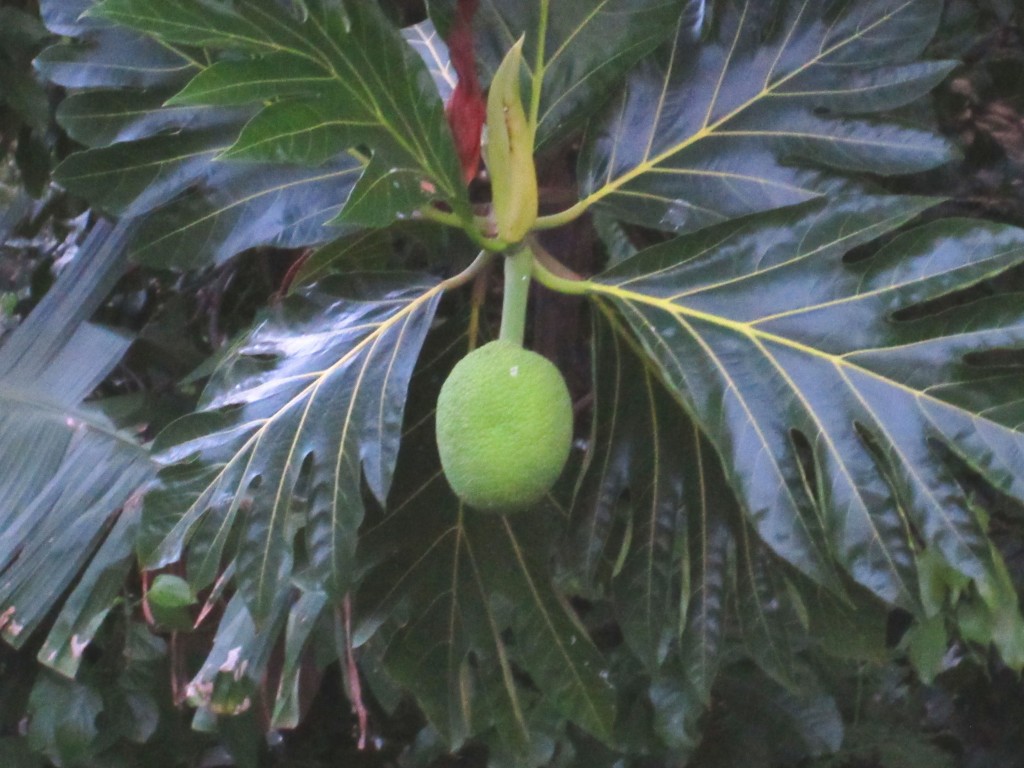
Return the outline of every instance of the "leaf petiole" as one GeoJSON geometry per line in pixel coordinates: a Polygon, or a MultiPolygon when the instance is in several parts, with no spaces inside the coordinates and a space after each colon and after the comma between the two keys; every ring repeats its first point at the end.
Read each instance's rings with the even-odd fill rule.
{"type": "Polygon", "coordinates": [[[580,201],[568,208],[553,214],[538,216],[533,225],[533,230],[542,230],[556,228],[570,223],[578,218],[586,212],[589,207],[589,203],[585,200],[580,201]]]}
{"type": "Polygon", "coordinates": [[[450,277],[441,282],[438,287],[443,291],[448,291],[463,286],[472,280],[490,263],[494,256],[492,252],[482,250],[473,261],[463,270],[457,274],[450,277]]]}
{"type": "Polygon", "coordinates": [[[502,312],[499,339],[511,341],[520,346],[523,345],[530,280],[533,269],[534,255],[530,247],[523,247],[505,257],[504,274],[505,279],[502,312]]]}
{"type": "Polygon", "coordinates": [[[532,278],[545,287],[560,293],[572,295],[582,295],[595,291],[595,285],[590,281],[580,277],[564,266],[542,248],[535,247],[532,268],[532,278]]]}
{"type": "Polygon", "coordinates": [[[509,244],[502,239],[489,237],[482,232],[476,224],[476,220],[467,220],[454,213],[441,210],[429,205],[419,209],[420,215],[424,218],[447,226],[462,229],[473,242],[484,250],[494,253],[498,253],[507,249],[509,244]]]}

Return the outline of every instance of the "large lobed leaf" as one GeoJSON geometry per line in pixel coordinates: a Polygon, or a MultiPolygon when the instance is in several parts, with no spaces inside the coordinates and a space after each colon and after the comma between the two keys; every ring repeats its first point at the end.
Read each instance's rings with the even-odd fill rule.
{"type": "MultiPolygon", "coordinates": [[[[694,730],[734,636],[768,679],[773,706],[800,710],[789,668],[801,581],[780,560],[839,591],[846,574],[889,603],[916,607],[919,559],[938,555],[992,594],[1000,572],[970,504],[945,462],[953,452],[1005,490],[1021,496],[1019,407],[1011,391],[1016,369],[985,366],[966,354],[1020,345],[1014,301],[997,299],[943,311],[928,304],[1020,263],[1024,241],[1017,230],[958,222],[928,225],[894,240],[868,260],[843,259],[852,250],[907,224],[931,201],[864,197],[770,213],[716,226],[632,256],[587,285],[599,305],[595,443],[568,526],[567,571],[584,593],[609,600],[629,653],[643,666],[642,699],[661,745],[678,755],[694,745],[694,730]],[[637,349],[653,363],[637,375],[637,349]]],[[[564,520],[529,514],[509,520],[462,510],[439,474],[427,420],[415,418],[402,446],[407,466],[388,506],[365,522],[364,483],[380,503],[389,499],[410,376],[441,295],[435,280],[370,278],[365,293],[336,281],[296,292],[238,343],[208,389],[201,411],[177,423],[159,439],[167,466],[146,502],[142,548],[151,567],[177,559],[189,544],[189,580],[206,587],[224,565],[241,590],[230,601],[211,655],[191,684],[192,702],[212,713],[244,710],[287,620],[286,664],[274,719],[294,724],[300,655],[328,601],[355,589],[363,657],[415,693],[428,718],[452,747],[475,735],[523,756],[553,710],[609,743],[621,738],[608,664],[552,582],[547,563],[564,520]]],[[[148,0],[106,0],[102,13],[162,38],[162,46],[88,16],[80,20],[49,3],[49,26],[102,46],[60,47],[40,64],[73,86],[138,86],[137,101],[109,89],[73,96],[61,111],[66,128],[99,148],[74,157],[61,169],[64,179],[112,210],[143,217],[135,257],[190,268],[257,244],[304,245],[342,234],[323,225],[348,201],[342,218],[376,227],[439,197],[464,213],[462,188],[437,98],[454,85],[444,50],[429,23],[404,31],[409,51],[369,4],[306,3],[307,16],[268,3],[195,0],[170,7],[148,0]],[[335,50],[331,40],[348,33],[374,44],[335,50]],[[106,60],[111,39],[139,53],[106,60]],[[375,149],[372,158],[344,152],[363,141],[375,149]]],[[[885,111],[923,92],[950,69],[947,63],[910,64],[933,31],[937,4],[921,1],[817,4],[780,2],[784,23],[769,26],[757,4],[721,4],[706,44],[692,42],[703,2],[619,3],[605,0],[551,13],[547,3],[482,3],[483,55],[497,61],[518,28],[532,45],[546,31],[537,82],[541,141],[555,141],[593,112],[639,57],[676,32],[664,56],[635,73],[604,128],[593,130],[583,157],[584,205],[599,204],[609,216],[667,229],[690,229],[823,195],[830,184],[808,167],[884,172],[925,168],[948,156],[943,142],[853,114],[885,111]]],[[[835,704],[820,696],[821,733],[802,734],[812,754],[836,742],[835,704]]],[[[109,538],[121,557],[130,529],[109,538]]],[[[100,562],[94,583],[114,584],[100,562]]],[[[432,406],[417,402],[408,408],[414,418],[432,406]]]]}
{"type": "Polygon", "coordinates": [[[228,578],[240,587],[219,626],[213,653],[189,686],[191,702],[209,712],[240,712],[250,705],[269,649],[283,628],[289,599],[302,592],[291,611],[304,626],[289,619],[286,642],[289,655],[274,714],[284,723],[295,721],[298,656],[329,599],[338,602],[347,589],[356,592],[359,653],[414,693],[430,719],[453,748],[471,737],[492,738],[511,754],[522,755],[536,745],[537,725],[555,711],[604,739],[611,733],[615,703],[604,660],[552,584],[544,558],[554,539],[540,517],[512,521],[465,511],[443,481],[434,445],[431,413],[437,388],[451,360],[431,357],[421,364],[410,404],[411,424],[402,439],[402,463],[395,469],[409,377],[440,297],[440,286],[415,277],[366,277],[360,292],[352,275],[295,292],[234,349],[209,385],[201,411],[169,427],[157,441],[158,457],[169,463],[144,501],[143,557],[152,567],[178,558],[188,543],[188,572],[194,587],[206,586],[228,561],[210,600],[216,600],[228,578]],[[366,521],[365,489],[389,505],[383,512],[373,503],[366,521]],[[393,475],[401,482],[389,495],[393,475]]]}
{"type": "MultiPolygon", "coordinates": [[[[649,707],[650,734],[644,737],[645,748],[665,750],[676,757],[688,754],[700,743],[700,724],[723,672],[744,657],[799,699],[821,694],[812,675],[794,673],[793,658],[812,641],[808,626],[799,617],[808,612],[846,619],[855,614],[860,626],[846,628],[850,643],[884,623],[885,609],[846,597],[846,604],[824,596],[772,554],[743,517],[715,449],[672,399],[619,318],[598,316],[595,328],[595,419],[588,458],[567,528],[569,534],[559,552],[563,562],[562,579],[591,600],[608,599],[624,642],[613,655],[631,671],[615,681],[621,692],[635,686],[641,668],[647,681],[642,690],[640,706],[649,707]]],[[[616,748],[629,754],[630,743],[621,726],[616,730],[616,748]]]]}
{"type": "Polygon", "coordinates": [[[248,105],[219,107],[166,105],[168,99],[209,66],[211,53],[191,46],[166,43],[90,15],[96,0],[42,0],[41,15],[51,31],[70,38],[43,51],[36,61],[37,70],[47,79],[70,90],[58,109],[58,120],[70,136],[89,147],[68,157],[55,172],[61,184],[111,214],[147,219],[128,246],[131,258],[160,266],[187,268],[222,262],[242,250],[261,245],[296,247],[326,242],[346,233],[346,228],[326,225],[338,214],[364,167],[360,159],[344,153],[318,168],[292,164],[214,160],[234,143],[255,110],[248,105]]]}
{"type": "Polygon", "coordinates": [[[1024,436],[1019,430],[1016,368],[985,361],[984,353],[1021,344],[1018,297],[996,297],[944,308],[933,301],[994,277],[1024,260],[1024,232],[1008,227],[958,220],[926,224],[891,239],[870,258],[844,259],[845,253],[903,225],[929,205],[926,199],[860,197],[825,206],[814,204],[725,224],[648,249],[614,267],[589,285],[600,305],[626,323],[663,378],[720,453],[748,520],[774,552],[820,583],[837,585],[836,566],[886,602],[914,606],[918,594],[915,561],[926,551],[939,555],[953,568],[983,585],[991,585],[999,575],[983,530],[948,462],[953,454],[1011,495],[1024,495],[1020,474],[1024,436]]]}
{"type": "Polygon", "coordinates": [[[951,147],[933,134],[896,124],[884,113],[923,96],[951,70],[955,62],[916,61],[935,31],[942,8],[940,0],[845,0],[833,3],[792,0],[768,3],[745,1],[716,3],[708,35],[698,41],[689,18],[681,18],[670,46],[632,72],[618,101],[590,128],[580,160],[581,207],[593,206],[619,218],[668,231],[687,231],[762,210],[798,203],[826,194],[836,186],[835,172],[890,174],[917,172],[942,163],[951,156],[951,147]]]}
{"type": "MultiPolygon", "coordinates": [[[[92,13],[149,34],[172,46],[199,46],[232,53],[203,68],[169,104],[219,107],[253,104],[260,106],[235,141],[218,156],[227,161],[282,162],[316,166],[344,155],[354,147],[370,146],[374,159],[352,193],[352,199],[364,203],[344,210],[342,220],[379,225],[440,198],[461,214],[469,216],[468,203],[451,135],[444,119],[443,104],[423,60],[373,3],[342,3],[317,0],[293,6],[249,0],[231,3],[196,0],[169,5],[151,0],[103,0],[92,13]]],[[[367,159],[356,155],[361,166],[367,159]]]]}
{"type": "Polygon", "coordinates": [[[25,643],[59,603],[65,604],[40,654],[40,660],[66,674],[74,675],[84,650],[118,596],[132,559],[132,534],[138,524],[138,504],[128,504],[129,497],[151,477],[154,469],[147,451],[129,435],[118,431],[100,410],[81,404],[121,358],[131,340],[122,334],[84,322],[99,305],[123,270],[127,232],[102,224],[97,226],[42,302],[0,348],[0,499],[0,626],[3,638],[17,647],[25,643]]]}
{"type": "Polygon", "coordinates": [[[536,552],[530,549],[529,521],[480,516],[460,507],[439,474],[417,494],[417,503],[400,506],[382,527],[369,528],[369,547],[390,536],[388,559],[365,580],[360,599],[375,621],[390,616],[394,624],[379,630],[379,650],[392,677],[415,694],[428,717],[453,748],[492,729],[515,751],[523,752],[535,736],[534,719],[540,706],[530,686],[518,680],[524,671],[550,707],[592,733],[608,739],[614,716],[614,698],[605,662],[552,585],[536,552]]]}
{"type": "Polygon", "coordinates": [[[700,465],[699,435],[658,381],[608,323],[598,321],[595,330],[595,421],[581,486],[571,510],[565,545],[562,549],[563,568],[581,594],[599,596],[608,582],[618,622],[633,653],[652,671],[661,666],[684,621],[690,581],[685,565],[690,561],[691,527],[696,538],[704,538],[711,513],[701,492],[703,478],[686,476],[700,465]]]}
{"type": "MultiPolygon", "coordinates": [[[[477,56],[487,73],[492,74],[507,52],[521,35],[525,35],[524,60],[536,101],[537,145],[541,147],[565,138],[608,100],[634,65],[666,40],[679,22],[691,29],[700,22],[703,0],[581,0],[556,4],[539,0],[482,0],[473,19],[477,56]]],[[[429,4],[431,14],[442,28],[447,28],[456,0],[433,0],[429,4]]]]}
{"type": "Polygon", "coordinates": [[[174,423],[160,435],[155,448],[169,467],[161,473],[159,486],[146,496],[142,550],[151,568],[180,558],[184,544],[194,537],[189,575],[197,588],[211,583],[219,571],[232,530],[238,531],[230,556],[237,559],[237,582],[257,623],[267,616],[295,567],[293,544],[297,525],[304,530],[306,559],[300,565],[337,599],[350,585],[357,530],[363,518],[362,485],[364,475],[371,491],[382,502],[387,496],[396,459],[408,380],[441,294],[440,283],[401,274],[330,281],[293,293],[236,346],[209,385],[200,411],[174,423]]]}

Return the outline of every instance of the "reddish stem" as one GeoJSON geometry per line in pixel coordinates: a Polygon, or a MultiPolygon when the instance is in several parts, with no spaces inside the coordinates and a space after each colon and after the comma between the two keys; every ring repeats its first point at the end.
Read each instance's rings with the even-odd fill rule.
{"type": "Polygon", "coordinates": [[[358,722],[358,750],[366,749],[368,737],[368,712],[363,701],[359,671],[356,662],[352,640],[351,623],[352,607],[350,595],[346,595],[342,605],[344,629],[348,692],[350,701],[358,722]]]}

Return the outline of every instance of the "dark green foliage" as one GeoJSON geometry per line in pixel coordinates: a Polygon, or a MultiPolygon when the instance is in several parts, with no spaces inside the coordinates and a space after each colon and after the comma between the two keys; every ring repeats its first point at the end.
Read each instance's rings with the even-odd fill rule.
{"type": "Polygon", "coordinates": [[[456,361],[494,336],[497,277],[476,250],[497,251],[485,174],[469,183],[448,122],[464,119],[449,43],[466,46],[459,4],[325,0],[42,0],[0,10],[0,138],[20,173],[0,174],[0,279],[0,337],[0,634],[13,649],[0,655],[0,764],[15,766],[373,765],[614,766],[1011,766],[1021,747],[1013,673],[1024,667],[1022,398],[1024,217],[970,197],[987,182],[1012,201],[1024,146],[998,118],[1019,103],[1020,52],[976,62],[972,41],[991,32],[1009,52],[1018,19],[1012,4],[923,1],[480,0],[471,27],[483,87],[509,48],[524,35],[523,95],[540,159],[540,230],[527,240],[538,256],[528,344],[559,361],[575,397],[575,445],[562,481],[536,506],[511,516],[478,514],[459,503],[440,472],[432,415],[439,387],[456,361]],[[43,193],[51,157],[57,182],[43,193]]]}

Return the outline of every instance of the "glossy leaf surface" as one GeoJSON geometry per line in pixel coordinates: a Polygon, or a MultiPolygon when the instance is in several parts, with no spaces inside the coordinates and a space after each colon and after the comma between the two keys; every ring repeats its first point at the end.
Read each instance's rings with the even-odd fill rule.
{"type": "Polygon", "coordinates": [[[237,528],[238,583],[257,622],[264,620],[294,568],[292,545],[297,514],[304,530],[308,563],[319,583],[338,597],[350,584],[356,532],[363,517],[362,477],[379,500],[387,498],[397,452],[407,383],[441,293],[438,285],[414,276],[379,278],[370,275],[361,281],[351,278],[293,292],[275,313],[261,321],[224,362],[207,389],[201,411],[170,426],[155,446],[170,467],[162,473],[160,487],[146,496],[143,549],[151,568],[180,558],[184,544],[195,535],[200,548],[191,565],[193,583],[200,587],[214,581],[232,530],[237,528]]]}
{"type": "MultiPolygon", "coordinates": [[[[170,104],[221,106],[255,102],[261,106],[223,156],[224,160],[288,163],[316,166],[356,146],[369,146],[379,165],[416,176],[417,185],[434,190],[415,201],[421,205],[437,196],[465,214],[467,204],[458,161],[443,114],[443,105],[422,58],[372,3],[309,2],[295,8],[249,0],[229,5],[195,0],[177,4],[173,10],[151,0],[104,0],[93,11],[96,15],[143,31],[170,45],[200,46],[249,54],[245,57],[222,58],[201,70],[170,104]]],[[[403,207],[389,208],[388,222],[398,213],[411,213],[408,199],[400,200],[403,207]]]]}
{"type": "Polygon", "coordinates": [[[600,303],[617,312],[724,459],[729,478],[760,537],[779,555],[822,584],[835,584],[835,564],[888,603],[911,604],[916,600],[915,539],[940,554],[953,568],[985,585],[993,576],[989,550],[978,521],[935,444],[942,444],[1008,493],[1021,494],[1018,468],[1024,443],[1016,418],[1014,374],[997,365],[971,363],[970,356],[1018,344],[1018,302],[1001,296],[928,312],[928,303],[999,274],[1024,260],[1024,234],[1013,228],[961,221],[932,222],[892,239],[869,259],[843,260],[848,250],[886,233],[919,213],[929,202],[907,198],[855,198],[831,205],[805,207],[712,228],[642,252],[604,274],[593,287],[600,303]]]}
{"type": "MultiPolygon", "coordinates": [[[[489,77],[519,37],[525,34],[524,58],[532,88],[538,89],[537,142],[538,148],[563,138],[603,104],[617,88],[629,70],[669,36],[680,18],[692,27],[699,19],[698,9],[704,3],[688,0],[581,0],[571,3],[552,4],[535,0],[482,0],[474,18],[478,58],[489,77]]],[[[444,25],[450,19],[455,2],[451,0],[436,0],[430,4],[431,14],[444,25]]]]}
{"type": "MultiPolygon", "coordinates": [[[[430,0],[428,19],[401,30],[387,18],[411,18],[408,4],[357,0],[40,0],[44,24],[63,40],[37,58],[70,139],[86,147],[63,160],[58,180],[88,204],[123,219],[122,247],[139,264],[122,284],[158,313],[162,333],[190,337],[189,361],[160,383],[190,413],[156,439],[162,468],[80,400],[109,372],[128,340],[85,323],[118,269],[99,279],[71,325],[28,324],[0,353],[0,497],[29,501],[1,524],[0,629],[18,644],[64,600],[39,657],[65,677],[90,673],[82,651],[105,622],[100,663],[117,662],[116,644],[169,602],[178,624],[156,617],[156,633],[173,630],[171,679],[202,727],[228,742],[239,765],[259,763],[259,728],[296,728],[322,673],[341,661],[342,685],[324,690],[352,709],[359,739],[401,747],[403,765],[438,764],[447,750],[507,765],[803,764],[838,749],[850,700],[822,681],[898,659],[887,630],[907,616],[910,664],[928,680],[969,658],[1024,668],[1024,633],[1008,546],[987,531],[1017,531],[1002,515],[1024,496],[1020,394],[1024,234],[1010,227],[973,221],[932,221],[934,200],[866,192],[884,176],[931,168],[953,154],[948,143],[927,130],[929,107],[916,103],[953,65],[925,58],[943,6],[938,0],[722,0],[430,0]],[[497,325],[498,269],[450,279],[494,229],[495,173],[479,174],[473,106],[484,94],[458,81],[444,37],[454,7],[467,26],[450,40],[462,76],[477,62],[485,84],[514,41],[525,39],[520,95],[537,126],[545,230],[526,239],[540,254],[537,278],[576,297],[533,291],[528,312],[527,345],[557,360],[573,395],[576,421],[570,467],[542,503],[513,515],[486,515],[459,505],[438,466],[432,417],[438,389],[455,362],[497,325]],[[162,599],[150,573],[147,603],[124,580],[136,555],[180,591],[162,599]],[[207,278],[250,274],[224,262],[259,247],[260,286],[207,278]],[[389,728],[415,706],[418,737],[389,728]],[[220,320],[233,339],[192,370],[217,341],[220,320]],[[136,474],[147,494],[128,494],[136,474]]],[[[37,698],[80,704],[85,717],[67,736],[96,742],[98,715],[117,717],[105,689],[42,684],[37,698]]],[[[59,758],[59,711],[39,707],[38,742],[59,758]]],[[[141,716],[131,738],[152,736],[141,716]]]]}
{"type": "Polygon", "coordinates": [[[16,647],[23,645],[75,585],[41,653],[41,661],[72,675],[100,623],[116,599],[131,562],[131,532],[137,522],[137,504],[120,513],[130,496],[152,476],[154,469],[148,454],[130,435],[118,431],[100,411],[81,404],[125,353],[130,339],[119,333],[85,322],[123,271],[127,232],[98,224],[46,298],[0,348],[0,495],[5,500],[0,515],[0,630],[4,639],[16,647]]]}
{"type": "Polygon", "coordinates": [[[567,569],[587,592],[610,580],[612,597],[626,642],[650,670],[659,669],[671,645],[680,635],[689,583],[690,528],[701,533],[708,521],[698,493],[700,482],[690,483],[684,472],[697,454],[696,433],[656,378],[607,322],[596,324],[595,351],[597,360],[595,400],[596,418],[592,447],[584,474],[584,483],[573,506],[563,558],[567,569]]]}
{"type": "Polygon", "coordinates": [[[871,0],[867,2],[810,3],[794,0],[764,4],[749,1],[715,4],[709,34],[699,42],[688,19],[680,18],[672,44],[631,73],[622,95],[601,120],[593,122],[580,163],[582,205],[597,207],[616,217],[662,230],[689,231],[746,214],[805,201],[826,194],[835,184],[835,173],[906,174],[939,165],[951,157],[951,147],[934,135],[871,116],[921,98],[951,70],[953,62],[916,62],[934,33],[943,4],[934,0],[871,0]]]}
{"type": "Polygon", "coordinates": [[[70,135],[89,148],[68,157],[55,173],[65,187],[111,214],[147,219],[129,245],[130,258],[164,267],[191,268],[221,262],[248,248],[261,245],[295,247],[325,242],[346,233],[345,227],[326,226],[343,205],[364,167],[357,158],[343,154],[321,167],[217,160],[235,141],[255,110],[244,103],[216,107],[166,105],[167,100],[208,67],[208,53],[187,45],[163,44],[139,32],[91,16],[94,0],[77,0],[73,7],[56,0],[43,0],[41,15],[52,31],[71,38],[46,49],[35,61],[42,76],[73,91],[61,104],[57,118],[70,135]]]}

